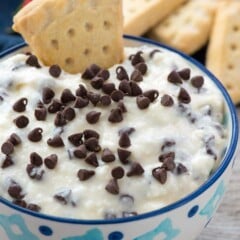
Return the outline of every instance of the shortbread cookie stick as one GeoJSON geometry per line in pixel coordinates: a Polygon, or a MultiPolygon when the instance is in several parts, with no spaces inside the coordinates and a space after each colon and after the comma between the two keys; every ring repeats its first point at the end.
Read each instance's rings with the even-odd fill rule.
{"type": "Polygon", "coordinates": [[[227,89],[232,99],[235,104],[240,103],[240,1],[227,1],[219,4],[216,17],[215,22],[211,36],[209,45],[207,53],[207,66],[219,79],[227,89]]]}
{"type": "Polygon", "coordinates": [[[143,0],[123,0],[124,22],[124,33],[127,34],[137,35],[141,35],[146,32],[152,27],[173,11],[184,2],[188,0],[153,0],[149,1],[143,0]]]}
{"type": "Polygon", "coordinates": [[[30,46],[32,50],[45,65],[59,64],[65,71],[72,73],[81,72],[92,63],[97,64],[103,68],[107,68],[121,61],[123,57],[123,38],[122,40],[123,27],[122,0],[43,0],[34,0],[19,12],[14,18],[14,22],[13,29],[22,34],[26,41],[30,46]]]}
{"type": "Polygon", "coordinates": [[[155,27],[149,32],[149,36],[154,39],[169,45],[182,51],[188,54],[192,54],[202,47],[207,42],[212,26],[216,8],[217,2],[212,0],[191,0],[182,6],[173,13],[166,18],[155,27]]]}

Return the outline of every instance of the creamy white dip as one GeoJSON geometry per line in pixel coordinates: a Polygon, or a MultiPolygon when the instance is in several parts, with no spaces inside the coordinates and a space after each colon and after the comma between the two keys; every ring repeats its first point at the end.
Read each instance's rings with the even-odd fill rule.
{"type": "MultiPolygon", "coordinates": [[[[2,150],[0,157],[0,195],[4,198],[26,207],[51,215],[71,218],[90,219],[112,218],[139,214],[160,208],[182,198],[197,188],[208,179],[211,173],[221,161],[222,155],[228,143],[228,134],[227,127],[222,125],[225,112],[225,104],[220,92],[207,76],[190,63],[173,53],[163,50],[150,56],[153,49],[148,47],[140,48],[126,48],[124,62],[109,69],[110,77],[104,83],[114,83],[117,90],[121,81],[117,79],[116,68],[120,66],[124,67],[130,77],[134,67],[128,57],[141,50],[147,69],[142,81],[136,83],[144,92],[151,89],[157,90],[159,95],[146,109],[140,109],[136,102],[136,97],[125,96],[123,102],[128,112],[122,113],[123,120],[114,124],[108,120],[111,110],[117,108],[118,103],[113,101],[110,106],[103,106],[100,102],[95,106],[90,102],[87,107],[80,109],[73,107],[74,101],[65,104],[74,108],[76,117],[60,128],[54,125],[56,114],[47,113],[46,120],[38,121],[35,116],[35,110],[42,99],[43,88],[50,87],[55,93],[54,99],[59,99],[64,89],[70,89],[74,95],[80,83],[89,91],[105,95],[101,90],[94,89],[91,85],[91,80],[82,79],[80,74],[71,75],[62,71],[59,77],[54,77],[49,74],[49,67],[36,68],[27,64],[28,55],[18,54],[0,62],[0,113],[0,143],[2,150]],[[83,159],[78,159],[73,153],[77,148],[67,139],[70,135],[83,132],[87,129],[93,129],[100,135],[99,139],[100,151],[96,153],[98,163],[97,167],[91,165],[83,159]],[[43,159],[52,154],[56,154],[58,159],[56,166],[52,169],[47,168],[44,163],[34,167],[29,176],[25,168],[30,162],[30,153],[37,153],[43,159]],[[187,68],[190,69],[190,78],[179,83],[168,82],[169,75],[173,70],[177,72],[187,68]],[[114,167],[121,167],[124,171],[124,177],[115,180],[120,190],[114,193],[116,186],[111,187],[110,193],[105,187],[113,177],[111,172],[114,167]],[[134,128],[133,132],[129,134],[130,147],[119,147],[119,131],[127,128],[134,128]],[[3,146],[14,132],[20,137],[21,143],[15,146],[13,152],[7,153],[12,145],[3,146]],[[174,155],[171,165],[167,171],[158,157],[170,152],[174,155]],[[37,142],[33,142],[28,139],[29,132],[36,128],[42,128],[42,139],[37,142]],[[59,134],[65,144],[61,147],[52,147],[47,144],[48,139],[59,134]],[[13,111],[13,105],[21,98],[27,98],[26,110],[21,112],[13,111]],[[89,124],[85,115],[91,111],[102,112],[96,124],[89,124]],[[120,148],[131,152],[127,164],[122,164],[116,151],[120,148]],[[102,151],[107,148],[115,155],[115,160],[111,162],[102,162],[102,151]],[[77,175],[80,169],[95,171],[94,175],[82,182],[77,175]],[[127,176],[132,166],[132,162],[140,164],[144,172],[140,172],[138,176],[127,176]],[[26,116],[30,122],[23,128],[17,127],[13,120],[22,115],[26,116]],[[179,94],[181,88],[185,89],[190,96],[190,103],[182,103],[179,94]],[[192,79],[197,76],[203,76],[204,80],[203,85],[199,87],[193,86],[192,79]],[[166,107],[161,102],[165,93],[172,98],[174,104],[166,107]],[[152,171],[156,168],[161,169],[161,165],[164,172],[160,180],[154,177],[152,171]],[[3,167],[7,157],[13,162],[8,166],[3,167]],[[39,179],[32,177],[37,173],[41,173],[39,179]],[[20,185],[21,193],[16,192],[20,185]],[[18,185],[14,190],[8,188],[18,185]]],[[[50,104],[42,104],[46,109],[50,104]]],[[[88,151],[87,156],[92,153],[88,151]]]]}

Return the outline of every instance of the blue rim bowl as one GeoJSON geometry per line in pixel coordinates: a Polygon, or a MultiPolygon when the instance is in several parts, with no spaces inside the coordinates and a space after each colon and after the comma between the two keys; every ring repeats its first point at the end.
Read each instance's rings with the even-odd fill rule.
{"type": "MultiPolygon", "coordinates": [[[[0,197],[0,203],[2,203],[13,209],[17,210],[26,214],[51,221],[71,224],[94,225],[101,225],[112,224],[125,223],[149,218],[154,217],[158,215],[163,214],[178,208],[188,203],[199,196],[214,184],[222,175],[228,167],[233,159],[234,155],[237,150],[239,129],[238,124],[238,120],[236,110],[234,105],[229,95],[224,87],[218,79],[208,70],[200,63],[196,60],[189,56],[181,52],[163,44],[154,41],[146,38],[127,35],[124,35],[124,39],[143,44],[147,44],[156,47],[164,48],[181,56],[181,57],[194,65],[209,77],[221,92],[225,100],[229,110],[231,124],[232,130],[231,138],[229,142],[229,146],[221,163],[213,174],[209,178],[206,182],[205,182],[196,190],[188,195],[177,201],[162,208],[145,213],[135,216],[127,218],[121,218],[110,220],[86,220],[66,218],[53,216],[45,214],[34,212],[23,208],[13,204],[7,200],[0,197]]],[[[6,50],[0,54],[0,59],[22,48],[28,46],[23,42],[19,44],[6,50]]]]}

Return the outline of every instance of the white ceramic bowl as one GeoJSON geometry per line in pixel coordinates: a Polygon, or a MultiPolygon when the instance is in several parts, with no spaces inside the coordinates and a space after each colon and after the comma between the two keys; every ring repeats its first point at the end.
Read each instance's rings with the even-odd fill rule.
{"type": "MultiPolygon", "coordinates": [[[[0,207],[1,211],[0,218],[0,239],[4,240],[100,240],[154,240],[159,239],[170,240],[174,239],[187,240],[194,239],[210,221],[220,202],[226,190],[226,187],[232,171],[237,150],[238,138],[238,123],[235,108],[228,94],[220,82],[207,70],[199,63],[193,59],[185,55],[167,47],[146,39],[129,36],[125,36],[125,41],[127,46],[146,45],[150,45],[156,48],[164,48],[174,52],[182,57],[196,66],[213,81],[215,85],[221,92],[227,107],[227,112],[225,120],[230,126],[230,138],[228,146],[219,167],[204,184],[191,194],[178,201],[163,208],[133,217],[111,220],[80,220],[56,217],[30,211],[17,206],[4,199],[0,198],[0,207]]],[[[3,59],[17,52],[26,51],[26,44],[21,44],[0,54],[0,58],[3,59]]]]}

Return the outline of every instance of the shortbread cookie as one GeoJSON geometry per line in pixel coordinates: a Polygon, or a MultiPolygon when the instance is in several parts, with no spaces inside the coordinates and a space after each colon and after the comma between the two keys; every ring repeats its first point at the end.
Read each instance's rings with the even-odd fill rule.
{"type": "Polygon", "coordinates": [[[140,35],[148,31],[148,30],[173,11],[184,2],[188,0],[123,0],[124,22],[124,33],[129,34],[136,35],[140,35]]]}
{"type": "Polygon", "coordinates": [[[18,32],[21,33],[34,52],[44,64],[49,65],[56,64],[60,65],[63,69],[71,73],[82,72],[90,63],[95,63],[104,68],[107,68],[121,61],[123,57],[123,42],[122,37],[123,29],[122,0],[57,0],[35,0],[21,10],[14,18],[14,24],[13,29],[18,32]]]}
{"type": "Polygon", "coordinates": [[[159,25],[154,28],[149,32],[149,36],[154,39],[169,45],[182,51],[188,54],[192,54],[202,47],[208,40],[211,29],[213,22],[216,6],[216,2],[212,0],[205,1],[201,0],[195,0],[193,1],[189,1],[178,9],[173,13],[162,21],[159,25]]]}
{"type": "Polygon", "coordinates": [[[207,66],[219,79],[224,85],[227,89],[235,104],[240,103],[240,14],[240,1],[227,1],[219,5],[215,22],[211,36],[210,42],[207,53],[207,66]]]}

